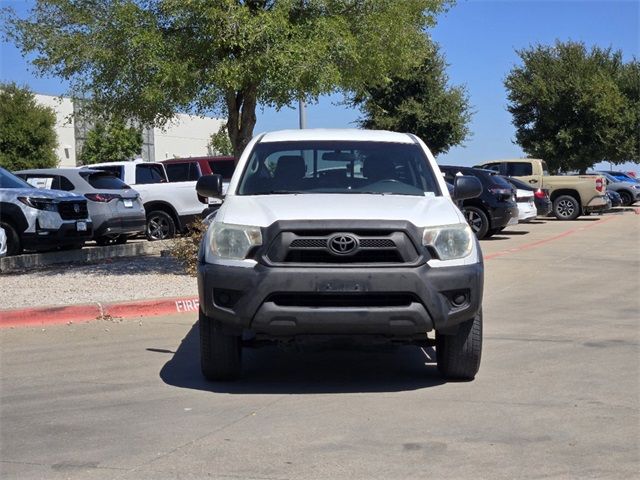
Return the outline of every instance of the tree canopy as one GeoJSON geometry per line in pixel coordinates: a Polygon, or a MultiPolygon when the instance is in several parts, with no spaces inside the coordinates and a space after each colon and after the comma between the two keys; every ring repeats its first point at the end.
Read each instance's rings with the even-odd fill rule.
{"type": "Polygon", "coordinates": [[[365,128],[382,129],[412,133],[422,138],[429,146],[434,155],[447,152],[451,147],[462,143],[469,134],[468,125],[471,115],[468,99],[465,89],[460,86],[450,86],[446,70],[446,62],[437,45],[433,44],[432,53],[425,56],[422,63],[419,67],[394,76],[384,84],[371,86],[355,96],[353,104],[360,106],[364,114],[359,123],[365,128]]]}
{"type": "Polygon", "coordinates": [[[321,95],[336,91],[358,91],[414,66],[424,57],[427,45],[425,29],[435,24],[435,16],[449,6],[453,0],[207,0],[37,0],[29,16],[23,19],[9,12],[7,20],[7,33],[25,53],[35,54],[34,63],[40,73],[61,77],[71,82],[73,90],[88,93],[99,111],[137,119],[144,123],[162,125],[178,111],[197,113],[220,112],[228,116],[228,133],[237,157],[251,138],[256,120],[255,110],[258,103],[281,108],[298,99],[315,100],[321,95]]]}
{"type": "Polygon", "coordinates": [[[584,171],[595,163],[605,161],[617,164],[632,161],[640,164],[640,68],[637,58],[625,63],[621,52],[597,47],[588,50],[582,42],[557,42],[552,46],[538,45],[518,52],[523,65],[514,67],[505,80],[509,101],[508,110],[513,116],[513,123],[516,128],[516,141],[528,155],[545,159],[551,170],[575,170],[584,171]]]}
{"type": "Polygon", "coordinates": [[[55,151],[58,141],[55,129],[56,117],[53,109],[38,104],[33,94],[29,89],[20,87],[15,84],[0,84],[0,166],[10,170],[16,170],[32,168],[48,168],[56,166],[58,162],[55,151]]]}
{"type": "Polygon", "coordinates": [[[80,152],[79,161],[80,165],[87,165],[104,162],[122,161],[132,159],[135,155],[139,155],[143,144],[142,132],[140,128],[132,126],[127,126],[125,122],[121,120],[115,120],[105,121],[99,120],[89,132],[80,152]]]}

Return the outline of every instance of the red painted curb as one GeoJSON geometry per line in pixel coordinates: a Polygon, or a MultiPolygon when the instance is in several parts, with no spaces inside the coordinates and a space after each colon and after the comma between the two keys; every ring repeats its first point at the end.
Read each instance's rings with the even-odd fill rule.
{"type": "Polygon", "coordinates": [[[45,307],[40,307],[0,311],[0,328],[4,328],[24,326],[38,326],[95,320],[103,318],[134,318],[176,314],[197,313],[199,308],[198,297],[179,297],[167,299],[155,299],[129,302],[104,304],[96,303],[81,305],[45,307]]]}

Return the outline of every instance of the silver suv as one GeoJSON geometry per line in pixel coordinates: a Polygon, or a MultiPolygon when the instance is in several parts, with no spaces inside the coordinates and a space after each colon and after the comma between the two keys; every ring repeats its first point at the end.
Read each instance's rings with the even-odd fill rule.
{"type": "Polygon", "coordinates": [[[41,250],[59,248],[79,248],[92,237],[92,223],[89,217],[86,199],[78,195],[61,191],[36,189],[0,166],[0,225],[5,231],[7,238],[7,255],[18,255],[24,250],[41,250]]]}

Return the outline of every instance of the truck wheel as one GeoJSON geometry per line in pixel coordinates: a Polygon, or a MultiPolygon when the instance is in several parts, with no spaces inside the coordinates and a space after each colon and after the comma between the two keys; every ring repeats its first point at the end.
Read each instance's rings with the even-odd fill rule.
{"type": "Polygon", "coordinates": [[[20,237],[16,229],[10,224],[6,222],[2,221],[0,225],[5,231],[7,239],[7,256],[11,256],[18,255],[22,253],[22,247],[20,237]]]}
{"type": "Polygon", "coordinates": [[[147,214],[147,224],[146,233],[147,239],[151,241],[168,239],[174,237],[176,232],[175,223],[171,215],[161,210],[155,210],[147,214]]]}
{"type": "Polygon", "coordinates": [[[553,201],[553,211],[557,220],[575,220],[580,214],[581,210],[579,202],[573,196],[567,195],[561,195],[553,201]]]}
{"type": "Polygon", "coordinates": [[[633,204],[633,198],[628,192],[624,191],[620,191],[618,192],[621,198],[622,204],[624,206],[629,206],[633,204]]]}
{"type": "Polygon", "coordinates": [[[224,334],[218,321],[206,316],[200,310],[199,319],[200,345],[201,369],[204,377],[211,381],[224,380],[232,380],[240,377],[241,365],[241,340],[240,336],[224,334]]]}
{"type": "Polygon", "coordinates": [[[472,230],[478,239],[482,239],[486,236],[489,229],[489,221],[487,216],[483,210],[477,207],[469,206],[464,206],[462,211],[466,219],[472,230]]]}
{"type": "Polygon", "coordinates": [[[457,331],[454,335],[446,335],[436,332],[436,353],[438,370],[442,376],[448,379],[459,379],[472,380],[478,371],[480,365],[482,346],[482,310],[473,318],[460,324],[457,331]]]}

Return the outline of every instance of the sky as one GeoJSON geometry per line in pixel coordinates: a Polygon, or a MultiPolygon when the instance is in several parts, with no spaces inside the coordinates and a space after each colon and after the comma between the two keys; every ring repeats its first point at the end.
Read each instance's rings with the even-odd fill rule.
{"type": "MultiPolygon", "coordinates": [[[[640,57],[640,0],[458,0],[457,4],[438,18],[438,24],[428,32],[440,45],[449,65],[448,74],[452,84],[466,86],[474,113],[470,127],[472,134],[463,144],[438,157],[438,162],[444,164],[472,165],[490,159],[525,156],[521,149],[513,143],[514,133],[510,114],[506,111],[507,101],[503,81],[511,68],[520,63],[516,51],[537,44],[552,44],[556,39],[563,40],[583,41],[589,46],[611,47],[622,50],[625,58],[640,57]]],[[[37,93],[60,95],[66,93],[66,85],[57,78],[36,78],[29,63],[13,45],[0,42],[0,80],[29,85],[37,93]]],[[[324,96],[315,104],[307,105],[307,127],[312,128],[334,128],[355,127],[361,112],[343,105],[341,95],[324,96]]],[[[255,133],[298,127],[298,113],[296,109],[286,108],[279,111],[268,108],[258,108],[255,133]]],[[[13,7],[20,13],[26,13],[33,2],[29,0],[0,0],[0,5],[13,7]]],[[[623,169],[640,171],[639,165],[624,165],[623,169]]]]}

